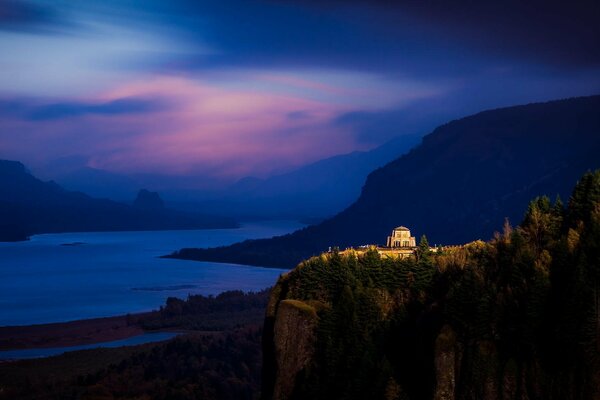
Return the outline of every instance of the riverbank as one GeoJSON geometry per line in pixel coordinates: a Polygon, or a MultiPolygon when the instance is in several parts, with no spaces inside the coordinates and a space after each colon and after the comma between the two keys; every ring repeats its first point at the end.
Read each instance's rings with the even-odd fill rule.
{"type": "MultiPolygon", "coordinates": [[[[123,315],[114,317],[85,319],[67,322],[19,326],[10,326],[0,327],[0,353],[14,351],[18,354],[30,354],[19,350],[47,349],[53,351],[43,352],[29,352],[33,354],[59,354],[59,350],[70,351],[90,345],[101,344],[110,347],[124,346],[138,342],[143,343],[153,340],[149,335],[190,332],[202,332],[206,334],[231,330],[238,327],[262,323],[269,296],[269,289],[258,292],[227,291],[215,296],[204,296],[200,295],[190,296],[185,300],[171,298],[157,311],[123,315]]],[[[15,356],[6,359],[19,357],[15,356]]]]}
{"type": "Polygon", "coordinates": [[[181,335],[166,341],[114,348],[99,348],[65,353],[57,356],[4,362],[0,362],[0,400],[22,399],[26,400],[80,398],[126,399],[157,398],[167,399],[176,398],[201,398],[209,400],[252,400],[259,391],[262,356],[261,351],[261,323],[218,332],[194,332],[181,335]]]}
{"type": "Polygon", "coordinates": [[[0,350],[28,349],[41,348],[66,347],[77,346],[119,340],[142,334],[146,331],[139,325],[139,321],[153,313],[140,313],[113,317],[88,319],[67,322],[21,326],[14,326],[0,327],[0,350]]]}
{"type": "Polygon", "coordinates": [[[189,393],[194,393],[194,398],[217,399],[254,399],[259,390],[262,364],[261,342],[265,311],[269,296],[269,289],[258,292],[228,291],[215,296],[192,295],[185,300],[171,298],[157,311],[106,318],[100,318],[39,325],[0,327],[0,344],[13,350],[4,351],[6,362],[0,361],[0,400],[54,398],[148,398],[157,396],[161,398],[189,398],[189,393]],[[81,348],[81,344],[95,343],[99,345],[81,348]]]}

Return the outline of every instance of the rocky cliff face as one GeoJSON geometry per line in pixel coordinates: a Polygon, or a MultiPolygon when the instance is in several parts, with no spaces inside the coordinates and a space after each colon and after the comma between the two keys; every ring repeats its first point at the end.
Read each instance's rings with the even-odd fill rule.
{"type": "Polygon", "coordinates": [[[294,389],[298,375],[310,364],[314,356],[315,334],[318,318],[314,308],[302,302],[295,300],[282,300],[279,305],[276,316],[273,334],[276,359],[277,372],[274,387],[273,399],[280,400],[290,398],[294,389]]]}
{"type": "Polygon", "coordinates": [[[433,400],[453,400],[456,386],[456,379],[459,374],[460,368],[460,361],[462,357],[462,353],[456,340],[456,335],[450,326],[445,325],[435,341],[435,356],[434,360],[436,385],[433,400]]]}

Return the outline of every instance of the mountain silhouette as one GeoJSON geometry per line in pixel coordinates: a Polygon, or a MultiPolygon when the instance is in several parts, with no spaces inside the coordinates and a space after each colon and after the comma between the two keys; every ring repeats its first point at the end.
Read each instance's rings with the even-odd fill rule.
{"type": "Polygon", "coordinates": [[[1,241],[22,240],[31,234],[42,233],[87,231],[157,230],[164,229],[182,229],[236,227],[236,223],[232,219],[195,214],[187,214],[167,209],[144,209],[104,199],[96,199],[79,192],[68,191],[53,182],[44,182],[31,175],[21,162],[0,160],[0,236],[1,241]]]}

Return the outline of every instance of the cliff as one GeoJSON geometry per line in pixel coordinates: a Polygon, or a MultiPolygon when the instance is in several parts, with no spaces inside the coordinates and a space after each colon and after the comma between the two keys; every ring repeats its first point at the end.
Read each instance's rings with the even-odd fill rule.
{"type": "Polygon", "coordinates": [[[273,330],[273,341],[276,358],[276,366],[278,373],[273,388],[273,398],[278,400],[289,398],[293,392],[296,378],[309,364],[314,355],[315,330],[317,325],[318,319],[315,309],[306,303],[296,300],[282,300],[278,306],[277,316],[273,330]]]}
{"type": "Polygon", "coordinates": [[[520,226],[513,228],[506,224],[503,231],[488,242],[479,241],[433,253],[423,244],[412,259],[383,258],[374,250],[358,256],[352,254],[326,253],[303,262],[281,278],[273,289],[267,311],[263,341],[264,359],[262,399],[374,399],[495,400],[532,399],[590,400],[600,398],[600,218],[600,175],[600,171],[583,176],[572,193],[567,207],[543,197],[531,201],[520,226]]]}

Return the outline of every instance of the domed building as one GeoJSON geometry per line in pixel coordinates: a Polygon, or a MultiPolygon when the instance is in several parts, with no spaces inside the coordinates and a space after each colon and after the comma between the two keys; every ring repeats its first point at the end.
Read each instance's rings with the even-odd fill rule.
{"type": "Polygon", "coordinates": [[[416,241],[414,236],[411,236],[410,230],[404,226],[400,226],[392,230],[392,235],[387,237],[387,247],[392,248],[407,248],[416,247],[416,241]]]}

